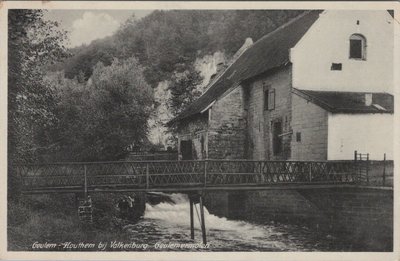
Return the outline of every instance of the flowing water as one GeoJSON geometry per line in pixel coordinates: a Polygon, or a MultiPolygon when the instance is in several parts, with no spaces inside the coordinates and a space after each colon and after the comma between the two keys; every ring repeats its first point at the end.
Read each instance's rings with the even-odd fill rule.
{"type": "Polygon", "coordinates": [[[199,208],[198,203],[194,212],[195,240],[190,240],[190,233],[189,201],[185,194],[172,194],[170,197],[175,204],[171,203],[162,203],[155,205],[147,204],[144,218],[137,223],[124,227],[130,233],[132,242],[136,244],[148,244],[145,250],[150,251],[266,251],[346,251],[349,246],[349,244],[329,234],[314,231],[304,227],[294,226],[272,223],[260,225],[241,221],[230,220],[210,214],[205,207],[205,219],[208,248],[197,247],[202,244],[202,238],[199,219],[199,208]]]}

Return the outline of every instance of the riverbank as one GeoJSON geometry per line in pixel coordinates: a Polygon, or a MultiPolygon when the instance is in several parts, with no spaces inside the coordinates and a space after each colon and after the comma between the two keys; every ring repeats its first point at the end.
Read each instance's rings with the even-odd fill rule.
{"type": "Polygon", "coordinates": [[[20,201],[10,200],[8,203],[8,251],[65,251],[76,250],[74,246],[85,248],[84,245],[79,246],[79,243],[87,244],[96,243],[96,248],[87,247],[87,249],[80,249],[87,251],[92,250],[96,252],[99,242],[109,242],[110,240],[121,241],[129,241],[129,235],[123,231],[124,222],[116,218],[113,209],[115,196],[98,194],[91,196],[96,203],[93,210],[93,225],[83,225],[79,220],[74,195],[69,194],[59,195],[54,194],[52,195],[28,195],[21,197],[20,201]],[[54,244],[58,244],[54,248],[54,244]]]}

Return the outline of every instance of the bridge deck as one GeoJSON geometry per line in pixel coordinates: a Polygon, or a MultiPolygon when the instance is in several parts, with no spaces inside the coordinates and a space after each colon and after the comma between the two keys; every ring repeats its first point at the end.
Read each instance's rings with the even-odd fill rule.
{"type": "MultiPolygon", "coordinates": [[[[88,188],[87,193],[111,193],[134,192],[152,192],[181,193],[188,192],[211,191],[240,191],[263,190],[291,190],[314,189],[341,188],[357,187],[357,185],[353,183],[341,184],[304,184],[299,183],[299,184],[266,185],[257,185],[229,186],[199,187],[171,187],[167,188],[163,187],[157,188],[128,188],[130,187],[122,188],[115,187],[103,188],[88,188]]],[[[65,188],[55,188],[47,187],[49,188],[40,189],[24,190],[22,194],[30,194],[73,193],[80,193],[85,190],[83,187],[65,188]]],[[[359,186],[364,188],[366,186],[359,186]]]]}
{"type": "Polygon", "coordinates": [[[359,183],[361,179],[359,173],[359,162],[351,161],[262,161],[240,160],[196,160],[194,161],[147,161],[113,162],[68,163],[36,164],[11,166],[12,170],[21,178],[23,193],[48,193],[79,192],[85,189],[89,192],[149,191],[184,191],[207,190],[243,190],[295,188],[329,186],[344,186],[359,183]]]}

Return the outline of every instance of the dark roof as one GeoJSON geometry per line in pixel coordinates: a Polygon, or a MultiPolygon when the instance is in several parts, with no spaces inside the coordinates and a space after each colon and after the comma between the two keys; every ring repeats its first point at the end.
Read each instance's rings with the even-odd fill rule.
{"type": "Polygon", "coordinates": [[[294,47],[311,26],[318,18],[322,10],[316,10],[303,13],[260,39],[251,46],[230,66],[226,70],[217,81],[212,84],[204,94],[195,101],[185,110],[169,123],[175,122],[201,112],[230,88],[246,80],[271,70],[282,66],[290,62],[289,59],[290,48],[294,47]]]}
{"type": "Polygon", "coordinates": [[[371,94],[367,92],[345,92],[325,91],[321,91],[301,90],[293,88],[293,93],[294,93],[312,102],[322,108],[330,112],[335,113],[394,113],[394,99],[393,95],[386,93],[372,93],[372,101],[372,105],[368,106],[365,103],[365,98],[366,94],[371,94]]]}

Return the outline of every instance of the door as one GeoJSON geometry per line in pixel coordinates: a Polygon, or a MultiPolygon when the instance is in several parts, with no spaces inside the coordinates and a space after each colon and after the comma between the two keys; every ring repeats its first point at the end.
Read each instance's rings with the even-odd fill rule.
{"type": "Polygon", "coordinates": [[[273,124],[273,130],[272,128],[273,134],[272,132],[273,139],[272,143],[273,147],[273,155],[275,156],[279,155],[282,151],[282,137],[280,136],[282,133],[282,122],[280,121],[274,121],[273,124]]]}
{"type": "Polygon", "coordinates": [[[182,156],[182,160],[191,160],[193,159],[192,152],[192,141],[190,140],[185,140],[180,142],[180,151],[182,156]]]}

